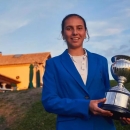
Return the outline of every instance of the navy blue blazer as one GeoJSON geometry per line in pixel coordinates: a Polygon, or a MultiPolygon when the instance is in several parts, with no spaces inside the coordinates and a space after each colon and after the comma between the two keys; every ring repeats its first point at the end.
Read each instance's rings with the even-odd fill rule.
{"type": "Polygon", "coordinates": [[[46,111],[57,114],[57,118],[56,129],[59,130],[115,130],[115,128],[113,122],[110,118],[101,116],[93,115],[89,110],[89,106],[90,100],[100,99],[105,97],[105,92],[109,90],[110,86],[109,82],[108,67],[107,61],[106,58],[97,54],[87,51],[88,61],[88,75],[86,85],[84,83],[74,64],[69,55],[67,50],[65,50],[62,54],[56,57],[47,60],[45,68],[45,72],[43,77],[43,81],[42,100],[43,105],[46,111]]]}

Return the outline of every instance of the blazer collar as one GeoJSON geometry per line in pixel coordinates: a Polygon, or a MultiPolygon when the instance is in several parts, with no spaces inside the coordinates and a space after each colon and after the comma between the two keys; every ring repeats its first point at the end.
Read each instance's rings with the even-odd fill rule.
{"type": "Polygon", "coordinates": [[[89,88],[94,78],[96,71],[96,70],[98,66],[97,62],[97,58],[95,54],[92,53],[87,50],[86,49],[88,56],[88,74],[87,78],[86,87],[89,88]]]}
{"type": "Polygon", "coordinates": [[[93,54],[86,50],[87,51],[88,61],[88,74],[87,81],[86,85],[84,84],[82,79],[75,66],[71,58],[70,57],[69,53],[68,55],[68,50],[66,49],[61,55],[61,61],[66,70],[68,71],[75,80],[82,88],[88,95],[88,91],[87,89],[90,85],[94,76],[96,70],[96,66],[97,66],[96,60],[93,55],[93,54]]]}

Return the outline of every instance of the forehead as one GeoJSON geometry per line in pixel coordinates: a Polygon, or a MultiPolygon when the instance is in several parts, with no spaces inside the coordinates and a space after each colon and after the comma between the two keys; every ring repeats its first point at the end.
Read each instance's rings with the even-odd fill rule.
{"type": "Polygon", "coordinates": [[[72,25],[70,26],[83,25],[84,27],[84,23],[82,19],[77,16],[72,16],[68,18],[65,20],[65,22],[64,26],[69,26],[72,25]]]}

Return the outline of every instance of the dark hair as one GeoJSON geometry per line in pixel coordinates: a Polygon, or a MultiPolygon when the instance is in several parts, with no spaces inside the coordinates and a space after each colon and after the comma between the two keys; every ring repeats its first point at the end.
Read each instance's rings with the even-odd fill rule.
{"type": "Polygon", "coordinates": [[[85,19],[81,16],[77,14],[70,14],[66,16],[65,16],[63,20],[62,19],[61,30],[62,28],[61,32],[63,33],[65,22],[68,18],[75,16],[80,18],[80,20],[81,18],[84,24],[85,30],[87,31],[88,41],[90,37],[89,36],[88,29],[87,28],[85,19]]]}

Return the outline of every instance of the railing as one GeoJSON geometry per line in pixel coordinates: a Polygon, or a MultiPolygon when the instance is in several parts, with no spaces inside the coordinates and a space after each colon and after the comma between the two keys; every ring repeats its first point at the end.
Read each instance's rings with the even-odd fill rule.
{"type": "Polygon", "coordinates": [[[13,91],[13,89],[1,88],[0,87],[0,91],[6,92],[7,91],[13,91]]]}

